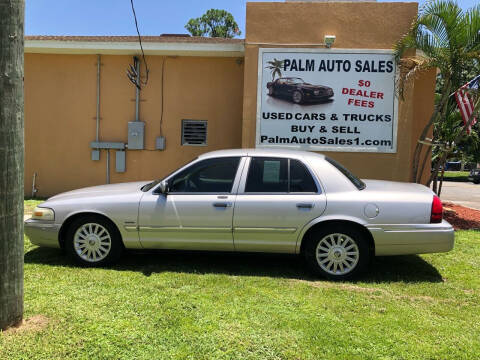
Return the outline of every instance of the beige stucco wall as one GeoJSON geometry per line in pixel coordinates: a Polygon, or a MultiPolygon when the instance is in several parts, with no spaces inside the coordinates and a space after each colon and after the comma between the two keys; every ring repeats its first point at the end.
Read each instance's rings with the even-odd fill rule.
{"type": "MultiPolygon", "coordinates": [[[[413,20],[417,15],[417,3],[386,3],[366,2],[352,3],[288,2],[284,3],[247,3],[244,96],[242,135],[242,147],[255,147],[257,99],[258,47],[295,47],[287,44],[299,44],[296,47],[315,48],[309,44],[322,43],[325,34],[336,34],[334,48],[383,49],[391,49],[396,41],[407,32],[413,20]]],[[[411,160],[416,140],[433,109],[435,73],[431,72],[421,75],[406,91],[405,101],[399,100],[397,153],[393,154],[341,152],[324,152],[329,156],[335,158],[361,177],[403,181],[409,181],[411,172],[411,160]]]]}
{"type": "MultiPolygon", "coordinates": [[[[110,178],[112,183],[148,179],[159,178],[202,153],[208,151],[241,146],[242,95],[243,91],[243,63],[235,58],[169,57],[165,61],[163,134],[166,138],[166,151],[153,151],[156,136],[160,135],[161,99],[162,56],[148,56],[147,60],[150,70],[148,85],[141,91],[140,120],[145,122],[145,150],[127,151],[126,173],[115,173],[115,152],[110,152],[111,167],[110,178]],[[181,119],[208,120],[208,147],[181,146],[181,119]]],[[[25,61],[25,195],[31,194],[33,172],[37,173],[38,196],[44,197],[75,188],[106,183],[106,151],[102,149],[100,161],[91,161],[90,142],[95,140],[96,88],[97,56],[90,55],[27,54],[25,61]]],[[[101,106],[100,141],[127,142],[127,123],[135,118],[135,90],[125,74],[132,57],[119,55],[103,55],[101,61],[101,106]]]]}
{"type": "MultiPolygon", "coordinates": [[[[406,32],[417,13],[417,3],[387,3],[363,2],[321,3],[280,2],[276,3],[247,3],[245,58],[182,56],[177,57],[147,56],[150,71],[149,84],[141,91],[140,120],[145,122],[145,150],[127,150],[126,173],[115,173],[115,152],[110,152],[111,165],[110,178],[111,183],[157,178],[162,176],[204,152],[218,149],[255,146],[258,57],[258,47],[295,47],[315,47],[310,44],[322,43],[325,34],[336,34],[335,48],[388,49],[406,32]],[[181,119],[208,120],[208,147],[181,146],[181,119]],[[163,132],[167,145],[165,151],[154,151],[155,138],[160,135],[162,84],[162,67],[165,62],[163,132]]],[[[75,188],[106,183],[106,151],[102,149],[100,161],[92,161],[90,144],[95,138],[96,86],[97,55],[26,53],[25,58],[25,195],[30,196],[33,172],[37,173],[38,196],[44,197],[75,188]]],[[[435,73],[429,72],[421,76],[409,85],[404,102],[399,99],[397,154],[339,152],[327,153],[362,177],[408,181],[410,177],[412,157],[417,138],[433,109],[435,73]]],[[[100,141],[127,142],[127,122],[134,120],[135,106],[135,89],[124,74],[132,58],[128,55],[102,55],[100,141]]]]}

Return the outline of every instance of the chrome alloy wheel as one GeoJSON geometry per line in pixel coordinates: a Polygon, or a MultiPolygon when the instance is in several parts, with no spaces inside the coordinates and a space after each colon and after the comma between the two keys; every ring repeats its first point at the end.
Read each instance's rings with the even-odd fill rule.
{"type": "Polygon", "coordinates": [[[302,94],[301,92],[297,90],[298,91],[294,91],[292,97],[294,102],[298,104],[299,103],[302,101],[302,94]]]}
{"type": "Polygon", "coordinates": [[[316,248],[316,258],[321,269],[330,274],[335,275],[345,275],[352,271],[356,266],[359,260],[360,251],[357,245],[353,239],[345,234],[337,233],[327,235],[320,240],[316,248]]]}
{"type": "Polygon", "coordinates": [[[106,258],[111,249],[112,243],[112,239],[107,229],[101,225],[96,223],[87,223],[79,227],[75,233],[73,243],[75,251],[80,258],[88,262],[98,262],[106,258]]]}

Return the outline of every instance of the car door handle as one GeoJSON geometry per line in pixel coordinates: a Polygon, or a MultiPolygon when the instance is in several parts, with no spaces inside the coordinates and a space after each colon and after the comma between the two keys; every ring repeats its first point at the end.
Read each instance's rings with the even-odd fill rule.
{"type": "Polygon", "coordinates": [[[213,203],[213,205],[214,207],[223,208],[231,207],[231,203],[217,202],[213,203]]]}
{"type": "Polygon", "coordinates": [[[314,207],[315,206],[311,203],[297,203],[296,206],[297,208],[302,209],[310,209],[314,207]]]}

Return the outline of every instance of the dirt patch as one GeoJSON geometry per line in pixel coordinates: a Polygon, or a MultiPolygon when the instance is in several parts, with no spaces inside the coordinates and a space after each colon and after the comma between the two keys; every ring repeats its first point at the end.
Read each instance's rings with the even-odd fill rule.
{"type": "Polygon", "coordinates": [[[454,303],[457,301],[454,299],[438,299],[430,296],[420,295],[398,295],[388,290],[384,289],[369,287],[364,287],[351,284],[333,283],[334,282],[321,281],[291,280],[294,282],[300,282],[316,288],[331,289],[336,289],[350,292],[365,293],[371,298],[389,298],[399,300],[419,301],[424,302],[454,303]]]}
{"type": "Polygon", "coordinates": [[[342,284],[324,281],[318,281],[296,280],[292,280],[296,282],[301,282],[309,285],[313,287],[319,288],[338,289],[347,291],[367,293],[376,294],[385,294],[386,292],[385,290],[376,288],[366,287],[362,287],[350,284],[342,284]]]}
{"type": "Polygon", "coordinates": [[[47,327],[49,320],[46,316],[42,315],[36,315],[22,321],[22,323],[16,326],[10,328],[3,332],[5,335],[14,334],[20,334],[26,332],[35,332],[40,331],[47,327]]]}
{"type": "Polygon", "coordinates": [[[480,210],[477,210],[462,206],[447,202],[443,203],[444,207],[444,219],[448,221],[454,228],[456,230],[480,230],[480,210]]]}

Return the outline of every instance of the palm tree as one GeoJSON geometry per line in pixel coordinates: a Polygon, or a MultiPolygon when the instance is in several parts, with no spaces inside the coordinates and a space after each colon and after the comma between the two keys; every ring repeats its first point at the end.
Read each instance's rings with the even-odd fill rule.
{"type": "Polygon", "coordinates": [[[270,64],[265,68],[267,68],[271,70],[272,80],[273,82],[275,79],[275,75],[278,75],[278,77],[282,77],[281,68],[283,68],[284,62],[284,60],[277,60],[275,57],[273,61],[268,61],[267,64],[270,64]]]}
{"type": "Polygon", "coordinates": [[[478,136],[474,128],[469,137],[465,138],[464,133],[470,126],[474,119],[479,117],[480,111],[480,98],[478,90],[473,89],[470,93],[472,98],[474,99],[473,106],[473,112],[466,125],[462,123],[460,114],[457,110],[456,104],[454,104],[452,110],[452,101],[447,106],[447,110],[445,120],[437,123],[436,129],[437,135],[445,144],[445,146],[440,147],[435,164],[435,168],[426,185],[429,186],[432,180],[436,179],[440,165],[442,165],[442,173],[440,187],[437,192],[436,182],[434,184],[433,189],[439,196],[441,191],[441,187],[443,180],[443,174],[446,162],[457,146],[463,139],[469,139],[472,145],[477,145],[474,143],[478,142],[478,136]]]}
{"type": "MultiPolygon", "coordinates": [[[[412,181],[419,182],[423,173],[418,171],[422,149],[429,131],[433,124],[444,119],[450,94],[462,85],[462,70],[474,61],[480,59],[480,4],[464,12],[454,0],[434,0],[426,4],[421,10],[418,17],[414,22],[410,30],[395,46],[395,55],[400,67],[399,81],[398,86],[401,97],[408,82],[421,72],[437,68],[443,81],[439,98],[429,121],[424,128],[416,145],[413,158],[412,181]]],[[[426,158],[429,152],[427,148],[426,158]]]]}

